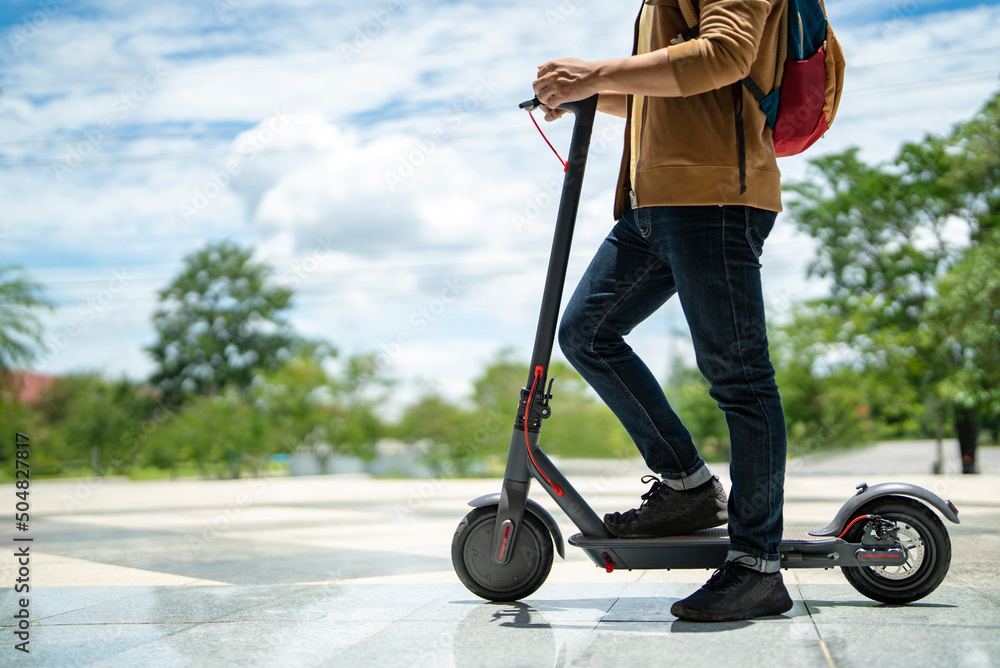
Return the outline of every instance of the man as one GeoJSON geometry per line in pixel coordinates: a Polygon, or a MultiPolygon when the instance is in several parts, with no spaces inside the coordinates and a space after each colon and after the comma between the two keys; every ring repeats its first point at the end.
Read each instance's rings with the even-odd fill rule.
{"type": "Polygon", "coordinates": [[[607,530],[619,538],[668,536],[728,523],[731,546],[725,563],[699,591],[672,606],[671,613],[683,619],[707,621],[733,620],[785,613],[792,605],[779,571],[786,436],[784,419],[767,345],[759,263],[763,244],[780,209],[780,178],[766,117],[740,82],[749,73],[757,83],[774,81],[783,0],[701,0],[697,19],[689,0],[645,0],[636,23],[633,56],[592,63],[566,57],[543,64],[533,85],[550,121],[564,115],[558,105],[599,94],[598,110],[627,118],[625,145],[615,204],[616,225],[601,246],[567,306],[559,330],[561,350],[624,424],[651,470],[660,475],[637,509],[605,516],[607,530]],[[690,434],[669,405],[653,375],[622,338],[677,293],[692,334],[697,363],[726,418],[730,433],[732,490],[729,497],[698,453],[690,434]]]}

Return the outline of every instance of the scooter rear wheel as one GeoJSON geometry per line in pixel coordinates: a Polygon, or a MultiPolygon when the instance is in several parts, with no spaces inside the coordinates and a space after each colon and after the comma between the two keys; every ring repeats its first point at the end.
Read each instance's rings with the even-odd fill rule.
{"type": "MultiPolygon", "coordinates": [[[[900,542],[907,552],[907,562],[899,566],[846,567],[841,569],[849,583],[862,594],[874,600],[891,604],[905,604],[921,599],[935,590],[944,579],[950,566],[951,546],[947,531],[938,516],[922,503],[906,497],[888,496],[877,499],[860,509],[858,515],[876,515],[895,524],[900,542]]],[[[868,522],[858,521],[844,537],[851,543],[860,543],[868,522]]]]}
{"type": "Polygon", "coordinates": [[[542,522],[529,512],[525,512],[508,561],[504,564],[496,564],[492,558],[495,525],[498,507],[494,505],[474,509],[461,521],[453,537],[452,550],[453,565],[459,578],[468,589],[479,597],[492,601],[503,602],[514,601],[528,596],[538,589],[548,576],[553,562],[553,546],[551,536],[542,522]]]}

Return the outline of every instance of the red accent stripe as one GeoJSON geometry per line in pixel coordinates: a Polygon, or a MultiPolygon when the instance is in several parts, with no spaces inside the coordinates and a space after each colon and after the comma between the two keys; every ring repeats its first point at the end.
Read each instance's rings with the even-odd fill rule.
{"type": "Polygon", "coordinates": [[[867,553],[862,553],[861,555],[857,555],[859,559],[896,559],[901,557],[903,555],[897,554],[893,554],[875,553],[871,554],[867,553]]]}
{"type": "Polygon", "coordinates": [[[504,557],[507,543],[510,532],[511,527],[509,524],[505,529],[505,531],[499,556],[499,560],[502,561],[504,557]]]}

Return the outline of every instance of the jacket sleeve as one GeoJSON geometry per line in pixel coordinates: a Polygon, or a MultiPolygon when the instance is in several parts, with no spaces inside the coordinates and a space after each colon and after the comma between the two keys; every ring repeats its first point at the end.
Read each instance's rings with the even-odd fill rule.
{"type": "Polygon", "coordinates": [[[772,4],[772,0],[702,0],[701,7],[698,38],[669,47],[670,62],[683,97],[695,95],[724,87],[742,79],[748,75],[755,58],[772,4]]]}

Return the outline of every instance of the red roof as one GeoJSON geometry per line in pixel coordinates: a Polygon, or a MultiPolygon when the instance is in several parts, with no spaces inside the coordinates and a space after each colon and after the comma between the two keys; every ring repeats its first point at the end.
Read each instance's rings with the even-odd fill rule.
{"type": "Polygon", "coordinates": [[[4,389],[9,391],[19,401],[24,404],[31,404],[39,401],[42,396],[55,382],[57,378],[55,375],[28,371],[10,371],[4,380],[4,389]]]}

